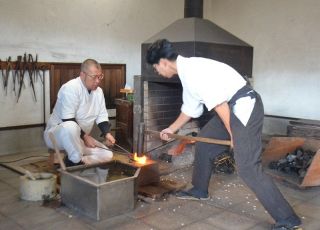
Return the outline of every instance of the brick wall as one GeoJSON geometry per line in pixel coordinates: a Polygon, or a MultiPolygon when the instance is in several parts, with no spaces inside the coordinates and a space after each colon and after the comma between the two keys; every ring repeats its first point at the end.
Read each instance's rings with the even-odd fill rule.
{"type": "MultiPolygon", "coordinates": [[[[179,115],[182,103],[182,88],[180,84],[176,83],[166,83],[152,82],[144,81],[144,121],[146,130],[151,130],[160,131],[165,128],[169,126],[177,117],[179,115]]],[[[148,150],[162,144],[162,141],[157,137],[152,136],[148,135],[145,139],[145,150],[148,150]]]]}
{"type": "MultiPolygon", "coordinates": [[[[182,88],[181,84],[177,83],[164,83],[145,81],[143,86],[144,90],[143,98],[144,102],[143,106],[144,108],[144,112],[143,116],[146,130],[151,130],[160,131],[163,129],[168,127],[177,118],[181,111],[182,99],[182,88]]],[[[178,134],[182,134],[182,135],[190,133],[193,131],[198,131],[200,126],[201,127],[212,117],[212,113],[205,112],[199,119],[193,119],[184,126],[183,128],[179,130],[178,134]]],[[[144,147],[146,151],[161,145],[163,143],[158,137],[147,135],[145,138],[145,142],[144,147]]]]}

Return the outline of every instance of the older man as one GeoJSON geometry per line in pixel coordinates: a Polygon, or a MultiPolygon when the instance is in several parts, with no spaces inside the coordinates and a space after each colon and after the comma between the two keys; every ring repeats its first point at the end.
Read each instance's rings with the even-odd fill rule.
{"type": "Polygon", "coordinates": [[[87,59],[82,63],[81,68],[80,76],[65,83],[61,88],[58,93],[57,101],[50,117],[48,121],[44,136],[45,141],[48,147],[53,148],[52,142],[49,137],[49,133],[53,133],[59,149],[67,151],[66,166],[71,166],[79,164],[90,164],[103,162],[111,160],[113,156],[112,152],[105,146],[93,138],[90,134],[95,121],[101,131],[108,145],[114,144],[115,140],[110,131],[110,125],[106,108],[103,92],[99,85],[104,76],[102,72],[100,64],[95,60],[91,59],[87,59]]]}

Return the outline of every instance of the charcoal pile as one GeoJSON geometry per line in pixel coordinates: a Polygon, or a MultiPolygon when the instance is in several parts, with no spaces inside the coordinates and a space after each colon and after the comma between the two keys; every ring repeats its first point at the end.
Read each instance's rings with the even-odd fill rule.
{"type": "Polygon", "coordinates": [[[301,148],[297,148],[294,152],[286,154],[286,156],[282,158],[277,161],[273,161],[269,163],[269,168],[275,170],[283,172],[290,175],[299,177],[299,178],[303,179],[312,161],[315,154],[315,152],[308,150],[304,150],[301,148]]]}

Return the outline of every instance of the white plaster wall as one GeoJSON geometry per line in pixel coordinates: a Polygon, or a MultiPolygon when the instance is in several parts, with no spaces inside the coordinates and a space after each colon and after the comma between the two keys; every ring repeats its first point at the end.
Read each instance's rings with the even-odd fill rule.
{"type": "MultiPolygon", "coordinates": [[[[140,48],[141,43],[177,19],[183,17],[183,0],[27,0],[0,0],[0,58],[4,59],[10,56],[15,57],[24,53],[39,54],[39,61],[70,62],[80,62],[89,57],[94,58],[101,62],[112,63],[125,63],[127,67],[127,82],[132,85],[134,75],[140,74],[141,65],[140,48]]],[[[204,16],[254,46],[254,86],[262,95],[265,105],[266,114],[304,118],[319,119],[320,109],[318,101],[320,84],[318,78],[320,71],[320,33],[318,29],[320,0],[204,0],[204,16]]],[[[23,91],[23,99],[17,104],[13,95],[4,96],[3,88],[0,86],[0,127],[16,125],[39,123],[43,120],[42,111],[41,84],[37,88],[38,102],[33,101],[30,88],[23,91]]],[[[47,100],[49,94],[47,89],[47,100]]]]}
{"type": "MultiPolygon", "coordinates": [[[[12,73],[10,73],[8,83],[7,90],[4,89],[2,83],[2,77],[0,74],[0,127],[17,126],[21,125],[40,124],[44,122],[44,113],[43,111],[44,105],[43,101],[46,101],[45,105],[46,109],[46,121],[49,116],[49,112],[50,110],[49,105],[50,101],[49,94],[49,73],[50,72],[46,71],[45,76],[45,86],[42,82],[39,77],[34,83],[36,97],[34,97],[33,91],[30,83],[30,79],[28,74],[24,74],[24,84],[21,89],[21,94],[18,99],[18,96],[19,87],[16,82],[15,91],[13,91],[12,73]],[[43,87],[45,87],[45,91],[43,94],[43,87]]],[[[39,73],[42,74],[42,71],[39,73]]]]}
{"type": "MultiPolygon", "coordinates": [[[[107,63],[125,63],[127,68],[127,83],[133,87],[133,76],[141,73],[141,43],[177,19],[183,17],[183,0],[67,0],[0,0],[0,58],[3,60],[9,56],[16,60],[16,56],[26,52],[39,55],[39,61],[58,62],[80,62],[89,57],[96,59],[100,62],[107,63]]],[[[25,89],[23,98],[17,105],[13,95],[4,96],[2,88],[0,86],[0,127],[28,124],[41,123],[43,119],[41,96],[41,85],[39,85],[39,102],[35,103],[30,94],[30,89],[25,89]]],[[[49,94],[47,90],[47,99],[49,94]]]]}
{"type": "Polygon", "coordinates": [[[254,61],[253,70],[254,86],[262,96],[265,106],[265,113],[267,114],[320,120],[320,32],[319,28],[320,14],[320,1],[314,0],[205,0],[205,17],[213,21],[217,24],[250,44],[254,47],[254,61]]]}

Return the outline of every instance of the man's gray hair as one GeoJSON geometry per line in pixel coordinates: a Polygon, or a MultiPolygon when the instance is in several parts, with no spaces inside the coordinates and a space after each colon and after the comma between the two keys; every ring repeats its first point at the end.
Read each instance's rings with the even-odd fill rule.
{"type": "Polygon", "coordinates": [[[101,66],[100,65],[96,60],[92,59],[86,59],[81,65],[81,70],[82,72],[86,72],[90,66],[94,65],[96,68],[101,69],[101,66]]]}

